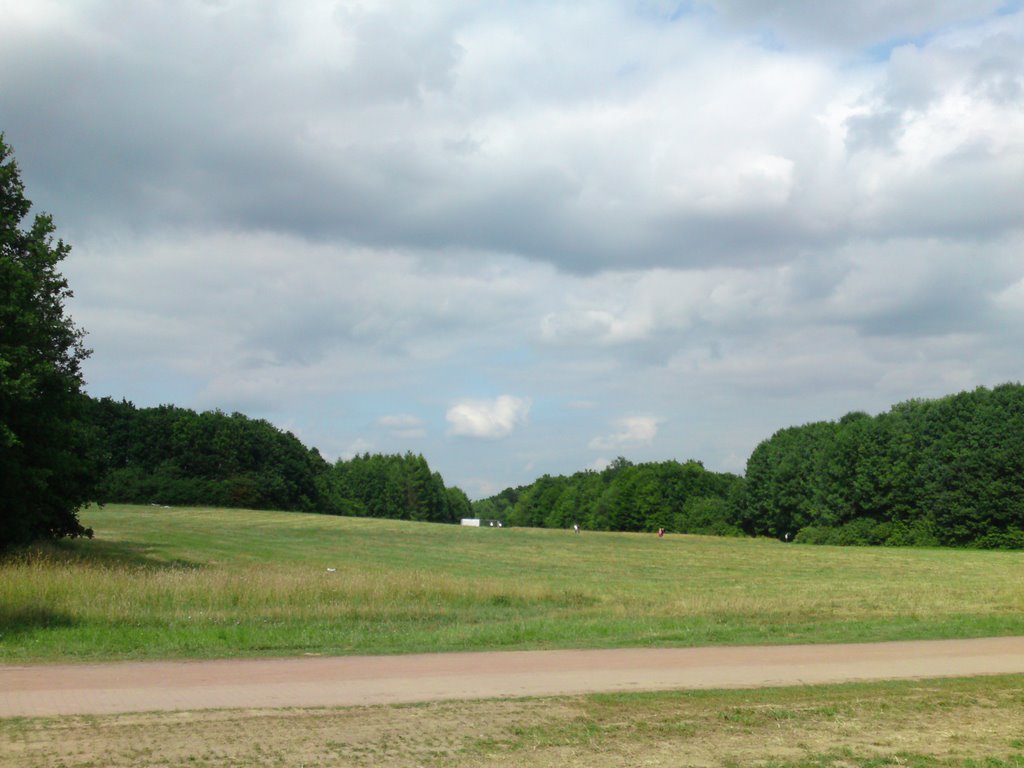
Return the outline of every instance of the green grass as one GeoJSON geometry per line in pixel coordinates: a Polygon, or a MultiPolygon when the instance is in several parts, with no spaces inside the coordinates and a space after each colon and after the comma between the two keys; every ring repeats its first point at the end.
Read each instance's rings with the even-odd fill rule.
{"type": "Polygon", "coordinates": [[[1024,767],[1024,745],[1018,737],[1024,721],[1024,676],[889,682],[741,690],[598,694],[572,699],[569,709],[550,708],[507,728],[502,736],[466,743],[467,754],[475,747],[479,755],[531,755],[530,764],[557,764],[556,756],[567,752],[586,755],[594,763],[624,764],[741,765],[755,764],[777,768],[913,766],[935,768],[950,766],[1024,767]],[[531,759],[538,754],[550,756],[547,761],[531,759]]]}
{"type": "Polygon", "coordinates": [[[1024,554],[949,550],[807,547],[762,540],[569,532],[523,529],[490,529],[242,510],[110,506],[84,510],[81,521],[97,530],[97,538],[15,554],[0,563],[0,662],[137,658],[389,653],[461,650],[860,641],[1024,634],[1024,554]]]}

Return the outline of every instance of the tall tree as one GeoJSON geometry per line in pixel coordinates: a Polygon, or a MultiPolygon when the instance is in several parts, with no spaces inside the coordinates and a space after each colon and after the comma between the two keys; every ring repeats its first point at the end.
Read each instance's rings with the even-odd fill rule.
{"type": "Polygon", "coordinates": [[[73,295],[57,266],[71,250],[62,240],[54,241],[55,228],[50,215],[36,215],[28,228],[21,227],[31,208],[11,149],[0,133],[0,549],[41,538],[92,535],[78,522],[77,511],[92,496],[98,469],[89,429],[81,419],[84,398],[81,365],[89,353],[83,344],[84,333],[65,312],[65,302],[73,295]]]}

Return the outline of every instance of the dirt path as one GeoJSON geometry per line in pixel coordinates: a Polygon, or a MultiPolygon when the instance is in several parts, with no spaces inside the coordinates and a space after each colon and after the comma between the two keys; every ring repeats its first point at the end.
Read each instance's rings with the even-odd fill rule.
{"type": "Polygon", "coordinates": [[[556,695],[606,691],[748,687],[889,679],[1024,673],[1024,637],[841,645],[511,652],[362,657],[314,657],[270,659],[23,666],[0,666],[0,717],[233,708],[321,707],[462,699],[556,695]]]}

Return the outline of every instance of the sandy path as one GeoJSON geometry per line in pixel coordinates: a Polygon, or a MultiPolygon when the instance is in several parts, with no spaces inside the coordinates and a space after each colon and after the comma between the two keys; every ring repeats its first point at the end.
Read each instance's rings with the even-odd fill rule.
{"type": "Polygon", "coordinates": [[[747,687],[868,680],[1024,673],[1024,637],[840,645],[510,652],[363,657],[338,657],[22,666],[0,666],[0,717],[228,708],[323,707],[440,700],[570,694],[604,691],[747,687]]]}

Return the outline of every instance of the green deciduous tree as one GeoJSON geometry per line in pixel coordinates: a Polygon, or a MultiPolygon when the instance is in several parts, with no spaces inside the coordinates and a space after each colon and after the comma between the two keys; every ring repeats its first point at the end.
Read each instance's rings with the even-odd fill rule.
{"type": "Polygon", "coordinates": [[[88,418],[101,438],[105,475],[99,487],[104,500],[113,502],[205,505],[305,511],[338,512],[343,509],[332,505],[333,489],[325,478],[330,468],[315,449],[307,449],[293,434],[281,431],[265,420],[251,419],[237,412],[229,415],[219,411],[197,412],[169,405],[138,409],[130,402],[105,398],[88,403],[88,418]]]}
{"type": "Polygon", "coordinates": [[[781,430],[758,446],[749,459],[743,492],[730,501],[733,518],[749,533],[781,536],[794,531],[799,541],[835,544],[937,545],[1011,547],[1024,540],[1024,385],[1007,383],[990,390],[984,387],[935,400],[911,400],[875,417],[860,413],[849,414],[837,423],[819,423],[781,430]]]}
{"type": "Polygon", "coordinates": [[[0,549],[41,538],[92,535],[78,522],[77,511],[92,495],[98,471],[89,428],[80,419],[84,399],[81,365],[88,355],[81,330],[65,312],[65,302],[73,295],[57,266],[71,250],[62,240],[54,241],[55,227],[49,215],[36,215],[28,228],[21,226],[31,210],[13,154],[0,133],[0,549]]]}
{"type": "Polygon", "coordinates": [[[511,525],[556,528],[568,528],[577,523],[586,530],[653,531],[663,528],[671,532],[693,532],[735,535],[740,532],[739,523],[730,517],[733,509],[726,499],[741,492],[742,479],[731,474],[709,472],[697,461],[634,464],[620,456],[601,472],[585,470],[566,477],[545,475],[530,485],[516,489],[507,489],[497,496],[473,502],[473,510],[479,518],[502,517],[502,510],[507,510],[507,520],[511,525]]]}

